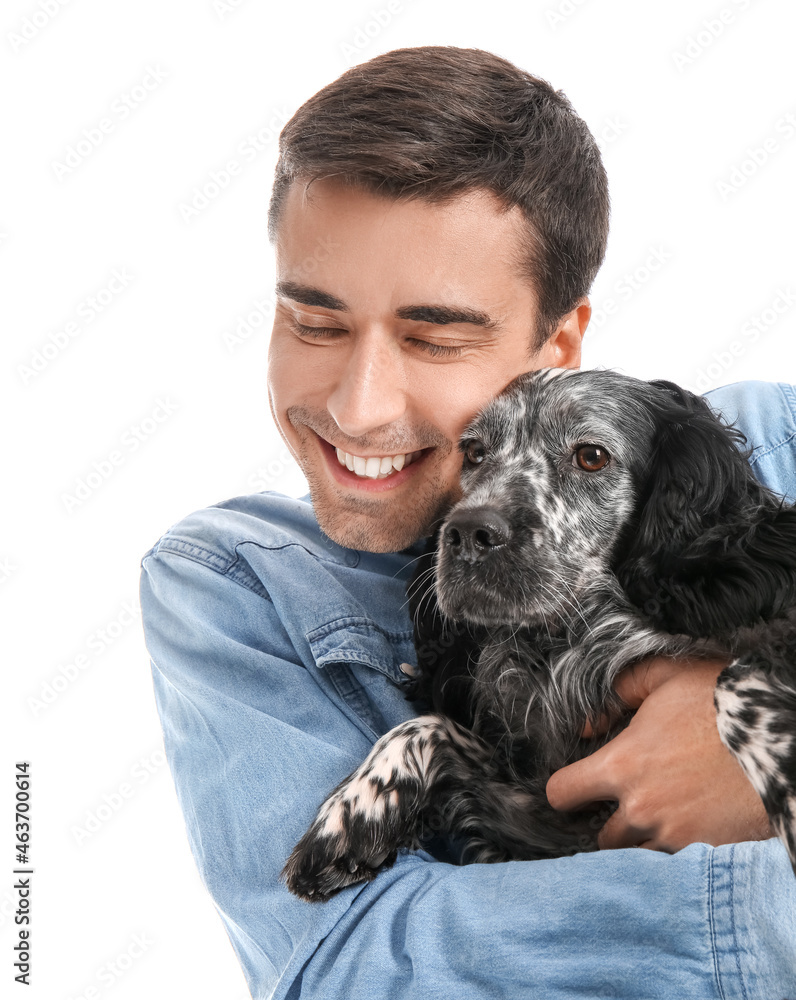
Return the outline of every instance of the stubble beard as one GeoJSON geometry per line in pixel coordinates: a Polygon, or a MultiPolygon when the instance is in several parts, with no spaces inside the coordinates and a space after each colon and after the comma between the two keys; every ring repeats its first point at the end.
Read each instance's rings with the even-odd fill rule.
{"type": "Polygon", "coordinates": [[[393,497],[382,494],[377,497],[357,494],[334,483],[325,469],[319,470],[315,460],[308,459],[306,443],[302,434],[301,466],[310,488],[310,496],[315,515],[321,530],[333,541],[346,548],[374,552],[396,552],[407,548],[423,537],[433,534],[436,525],[461,495],[458,483],[452,486],[444,480],[438,468],[431,470],[415,484],[393,497]]]}

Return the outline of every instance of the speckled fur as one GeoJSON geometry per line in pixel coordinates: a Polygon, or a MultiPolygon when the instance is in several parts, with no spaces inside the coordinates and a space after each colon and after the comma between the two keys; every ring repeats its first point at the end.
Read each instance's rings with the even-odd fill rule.
{"type": "Polygon", "coordinates": [[[796,511],[757,483],[741,450],[742,434],[723,425],[703,400],[668,382],[644,382],[613,372],[548,369],[518,377],[472,421],[461,437],[463,497],[439,524],[409,587],[419,669],[407,692],[426,712],[381,738],[365,762],[333,791],[288,860],[283,875],[290,890],[306,900],[325,900],[346,886],[371,879],[404,848],[415,848],[432,832],[453,833],[464,843],[464,861],[542,858],[595,849],[597,833],[616,803],[603,803],[580,813],[555,812],[548,804],[544,789],[552,772],[596,750],[629,721],[611,688],[621,669],[650,655],[722,657],[733,661],[719,676],[715,696],[719,734],[760,794],[775,830],[796,864],[796,511]],[[611,456],[604,469],[585,472],[573,458],[584,444],[597,445],[611,456]],[[580,738],[583,723],[607,711],[619,719],[610,732],[590,740],[580,738]],[[473,441],[483,447],[484,458],[475,465],[467,457],[473,441]]]}

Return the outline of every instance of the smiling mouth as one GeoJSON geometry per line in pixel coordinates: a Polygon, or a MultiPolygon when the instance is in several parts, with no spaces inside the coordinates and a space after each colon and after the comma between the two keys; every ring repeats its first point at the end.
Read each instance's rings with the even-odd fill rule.
{"type": "Polygon", "coordinates": [[[315,432],[315,434],[333,477],[341,484],[369,492],[390,490],[414,475],[416,471],[437,448],[430,447],[402,454],[359,456],[338,448],[315,432]]]}
{"type": "Polygon", "coordinates": [[[402,454],[382,456],[359,456],[346,452],[339,448],[335,448],[338,463],[360,478],[377,479],[384,479],[410,465],[420,457],[425,449],[402,454]]]}

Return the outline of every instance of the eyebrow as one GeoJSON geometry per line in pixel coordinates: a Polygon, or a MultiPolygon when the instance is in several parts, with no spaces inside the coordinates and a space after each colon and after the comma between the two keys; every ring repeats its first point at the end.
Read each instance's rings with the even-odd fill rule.
{"type": "MultiPolygon", "coordinates": [[[[464,307],[453,307],[437,305],[414,305],[398,308],[395,314],[399,318],[440,325],[457,324],[461,323],[474,325],[487,329],[499,328],[499,323],[485,312],[464,307]]],[[[348,311],[347,305],[337,297],[314,287],[290,281],[279,281],[276,286],[277,294],[288,298],[301,304],[342,311],[348,311]]]]}
{"type": "Polygon", "coordinates": [[[279,281],[276,286],[276,293],[302,304],[337,310],[347,311],[347,306],[338,298],[328,293],[314,287],[289,281],[279,281]]]}
{"type": "Polygon", "coordinates": [[[442,306],[422,305],[403,307],[395,311],[396,315],[400,318],[441,325],[462,323],[475,325],[487,329],[495,329],[499,323],[483,312],[467,308],[442,306]]]}

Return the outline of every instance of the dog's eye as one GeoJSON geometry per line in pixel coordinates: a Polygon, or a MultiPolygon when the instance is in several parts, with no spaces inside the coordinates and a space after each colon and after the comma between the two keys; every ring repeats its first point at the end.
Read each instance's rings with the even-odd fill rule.
{"type": "Polygon", "coordinates": [[[467,442],[464,450],[467,460],[474,465],[480,464],[483,460],[486,454],[486,449],[483,443],[476,438],[467,442]]]}
{"type": "Polygon", "coordinates": [[[585,471],[592,472],[601,470],[607,465],[610,458],[609,453],[603,448],[597,445],[587,444],[578,447],[573,455],[574,463],[581,469],[585,471]]]}

